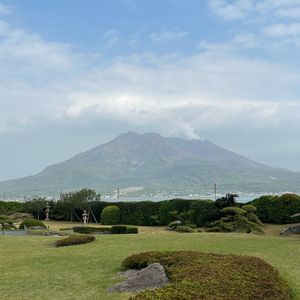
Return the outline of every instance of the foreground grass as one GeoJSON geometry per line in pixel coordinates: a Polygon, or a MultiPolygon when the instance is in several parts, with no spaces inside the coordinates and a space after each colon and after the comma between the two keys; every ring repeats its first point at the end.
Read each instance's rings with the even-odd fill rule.
{"type": "Polygon", "coordinates": [[[256,256],[265,260],[278,269],[281,275],[288,283],[291,288],[294,299],[300,299],[300,239],[279,237],[266,235],[262,236],[237,234],[202,233],[186,234],[167,232],[161,229],[141,228],[141,234],[135,235],[104,235],[98,236],[95,242],[89,244],[71,247],[55,248],[50,245],[59,238],[36,236],[25,236],[21,237],[7,236],[0,236],[0,259],[1,278],[0,283],[1,299],[128,299],[129,295],[119,294],[108,294],[105,290],[120,280],[115,274],[120,270],[122,260],[131,254],[148,251],[163,250],[186,250],[219,253],[231,253],[256,256]]]}

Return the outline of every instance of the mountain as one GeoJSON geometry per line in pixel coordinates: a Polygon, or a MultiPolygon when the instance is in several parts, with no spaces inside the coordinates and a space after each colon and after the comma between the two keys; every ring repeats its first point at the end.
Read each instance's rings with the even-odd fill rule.
{"type": "Polygon", "coordinates": [[[300,180],[300,173],[293,172],[283,169],[273,168],[256,162],[222,148],[207,140],[187,140],[176,138],[167,138],[155,133],[140,134],[129,132],[118,136],[112,141],[89,150],[61,163],[50,166],[36,175],[18,179],[0,182],[0,192],[5,193],[9,196],[30,196],[39,194],[50,195],[57,195],[61,192],[76,190],[85,187],[91,188],[103,193],[108,193],[118,188],[125,189],[136,187],[143,187],[143,193],[166,192],[197,193],[211,191],[215,182],[218,186],[218,190],[224,192],[234,191],[253,192],[261,192],[298,191],[300,180]]]}

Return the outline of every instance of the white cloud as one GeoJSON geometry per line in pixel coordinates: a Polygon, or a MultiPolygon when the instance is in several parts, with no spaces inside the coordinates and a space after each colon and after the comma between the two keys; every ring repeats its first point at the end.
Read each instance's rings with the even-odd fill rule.
{"type": "Polygon", "coordinates": [[[3,15],[8,15],[12,13],[12,10],[10,6],[5,5],[1,3],[0,4],[0,16],[3,15]]]}
{"type": "Polygon", "coordinates": [[[249,21],[259,21],[263,22],[267,18],[271,22],[275,19],[294,19],[299,17],[300,11],[300,0],[236,0],[232,1],[228,0],[208,0],[208,4],[213,13],[218,16],[226,20],[233,21],[240,20],[248,22],[249,21]]]}
{"type": "Polygon", "coordinates": [[[232,2],[225,0],[208,0],[208,2],[209,6],[214,13],[222,18],[226,20],[238,20],[246,17],[251,10],[253,9],[253,4],[254,6],[253,0],[242,0],[230,1],[232,2]]]}
{"type": "Polygon", "coordinates": [[[105,43],[106,47],[109,48],[113,47],[116,44],[121,40],[118,30],[114,29],[113,29],[106,31],[103,35],[103,36],[105,43]]]}
{"type": "Polygon", "coordinates": [[[280,38],[295,37],[300,36],[300,23],[293,23],[289,24],[279,23],[278,24],[274,24],[263,29],[263,33],[268,36],[274,38],[280,38]]]}
{"type": "MultiPolygon", "coordinates": [[[[245,33],[236,36],[233,41],[219,45],[203,41],[200,45],[201,53],[191,55],[172,54],[161,56],[148,53],[118,58],[111,62],[105,62],[105,67],[86,54],[76,53],[71,45],[46,41],[38,35],[32,34],[2,21],[0,25],[0,33],[2,41],[0,45],[0,102],[1,108],[0,131],[7,132],[39,126],[44,122],[61,125],[67,122],[77,124],[84,121],[92,127],[97,122],[110,122],[110,124],[129,124],[133,127],[142,126],[150,130],[159,127],[159,131],[165,134],[182,135],[194,138],[200,129],[218,128],[222,130],[232,127],[259,127],[278,126],[283,123],[292,121],[288,113],[299,112],[298,89],[300,82],[299,70],[289,66],[260,59],[250,59],[236,53],[235,44],[251,47],[256,43],[256,35],[245,33]]],[[[156,37],[159,41],[185,37],[188,33],[173,31],[171,35],[165,33],[156,37]]],[[[117,30],[110,30],[103,35],[107,41],[119,35],[117,30]]]]}
{"type": "Polygon", "coordinates": [[[157,33],[152,33],[150,36],[151,40],[155,42],[162,42],[162,43],[166,42],[170,42],[179,40],[188,36],[189,34],[189,32],[185,31],[179,31],[175,29],[163,29],[163,30],[157,33]]]}

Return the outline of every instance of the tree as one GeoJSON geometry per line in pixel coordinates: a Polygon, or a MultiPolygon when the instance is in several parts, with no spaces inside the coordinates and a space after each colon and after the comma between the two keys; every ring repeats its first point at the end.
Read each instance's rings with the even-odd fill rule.
{"type": "Polygon", "coordinates": [[[23,207],[24,211],[32,214],[38,219],[40,219],[41,215],[44,215],[44,208],[46,207],[47,203],[47,201],[45,197],[38,196],[34,196],[32,199],[26,202],[25,202],[23,207]]]}
{"type": "Polygon", "coordinates": [[[89,189],[85,188],[81,190],[76,192],[72,192],[66,193],[61,195],[61,201],[59,201],[59,205],[63,208],[64,214],[70,216],[70,220],[72,221],[72,217],[73,213],[71,212],[75,212],[75,215],[79,218],[75,211],[80,211],[79,214],[80,214],[84,211],[82,210],[86,210],[90,209],[90,206],[92,202],[94,203],[101,200],[101,195],[96,193],[96,191],[89,189]]]}
{"type": "Polygon", "coordinates": [[[79,209],[81,210],[88,209],[91,202],[100,201],[101,197],[101,195],[96,193],[96,191],[89,189],[85,188],[81,190],[76,192],[72,192],[66,193],[61,195],[61,201],[68,204],[70,208],[75,209],[79,209]]]}
{"type": "Polygon", "coordinates": [[[221,212],[222,212],[223,216],[218,220],[214,222],[209,224],[210,230],[208,231],[234,232],[242,232],[249,233],[253,231],[255,232],[262,233],[262,227],[263,225],[256,215],[256,208],[251,205],[245,205],[241,208],[237,207],[227,207],[223,208],[221,212]]]}
{"type": "Polygon", "coordinates": [[[217,209],[222,209],[226,207],[231,207],[236,205],[236,201],[235,198],[239,197],[238,194],[227,193],[225,196],[220,198],[216,200],[215,204],[217,209]]]}

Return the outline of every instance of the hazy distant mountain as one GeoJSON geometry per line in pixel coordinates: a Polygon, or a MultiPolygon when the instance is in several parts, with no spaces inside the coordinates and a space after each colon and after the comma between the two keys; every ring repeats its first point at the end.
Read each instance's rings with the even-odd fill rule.
{"type": "Polygon", "coordinates": [[[112,141],[80,154],[64,162],[50,166],[37,175],[0,183],[0,192],[4,192],[9,196],[17,196],[41,194],[56,195],[63,191],[77,190],[83,187],[93,188],[100,192],[110,192],[118,187],[122,189],[132,187],[144,187],[144,193],[157,192],[180,192],[185,193],[206,192],[212,190],[213,184],[217,183],[219,190],[224,192],[229,191],[241,191],[268,192],[289,190],[298,191],[300,180],[300,174],[283,169],[273,168],[253,161],[218,146],[209,141],[193,140],[187,140],[176,138],[165,138],[155,133],[139,134],[130,132],[120,135],[112,141]]]}

